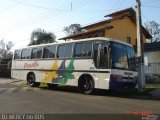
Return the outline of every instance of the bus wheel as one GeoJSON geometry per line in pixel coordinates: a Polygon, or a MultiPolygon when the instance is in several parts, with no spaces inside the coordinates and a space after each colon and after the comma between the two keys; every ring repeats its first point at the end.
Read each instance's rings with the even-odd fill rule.
{"type": "Polygon", "coordinates": [[[55,89],[58,85],[59,84],[55,84],[47,83],[47,86],[51,89],[55,89]]]}
{"type": "Polygon", "coordinates": [[[35,82],[35,75],[33,74],[29,74],[28,78],[27,76],[27,81],[30,86],[33,87],[39,87],[40,86],[40,82],[35,82]]]}
{"type": "Polygon", "coordinates": [[[79,85],[80,91],[85,94],[92,94],[93,90],[93,83],[91,79],[89,78],[91,77],[84,76],[84,78],[83,76],[81,80],[80,78],[79,85]]]}

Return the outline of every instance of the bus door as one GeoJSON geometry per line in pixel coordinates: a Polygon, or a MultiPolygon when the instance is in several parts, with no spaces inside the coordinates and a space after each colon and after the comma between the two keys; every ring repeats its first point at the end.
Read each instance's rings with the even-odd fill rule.
{"type": "Polygon", "coordinates": [[[109,63],[110,59],[110,50],[108,42],[96,42],[94,46],[94,61],[96,68],[101,69],[108,69],[110,65],[110,61],[109,63]]]}

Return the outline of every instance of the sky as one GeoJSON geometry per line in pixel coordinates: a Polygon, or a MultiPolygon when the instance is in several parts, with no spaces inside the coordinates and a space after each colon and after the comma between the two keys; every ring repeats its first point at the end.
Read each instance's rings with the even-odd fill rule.
{"type": "MultiPolygon", "coordinates": [[[[53,32],[56,36],[57,39],[65,36],[63,29],[66,26],[68,26],[75,23],[80,24],[83,26],[107,19],[104,16],[113,12],[127,8],[131,7],[135,8],[136,2],[136,0],[0,0],[0,39],[2,39],[6,42],[11,40],[14,44],[13,50],[19,48],[21,48],[25,46],[30,42],[30,38],[32,31],[38,28],[42,28],[48,32],[53,32]]],[[[160,24],[160,0],[141,0],[142,6],[142,23],[145,23],[153,20],[160,24]]]]}

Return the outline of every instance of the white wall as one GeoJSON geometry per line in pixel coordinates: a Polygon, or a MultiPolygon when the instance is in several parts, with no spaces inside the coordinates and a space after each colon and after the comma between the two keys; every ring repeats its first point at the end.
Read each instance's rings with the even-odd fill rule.
{"type": "Polygon", "coordinates": [[[144,55],[145,56],[149,59],[148,60],[149,66],[145,66],[145,73],[148,74],[160,74],[160,51],[155,51],[151,52],[145,52],[144,55]]]}

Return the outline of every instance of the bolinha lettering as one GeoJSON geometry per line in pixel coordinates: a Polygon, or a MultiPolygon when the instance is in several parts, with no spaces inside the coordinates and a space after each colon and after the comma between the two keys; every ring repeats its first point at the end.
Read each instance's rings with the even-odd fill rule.
{"type": "Polygon", "coordinates": [[[33,68],[39,66],[39,63],[37,62],[36,62],[29,64],[30,63],[25,63],[24,65],[24,69],[33,68]]]}

